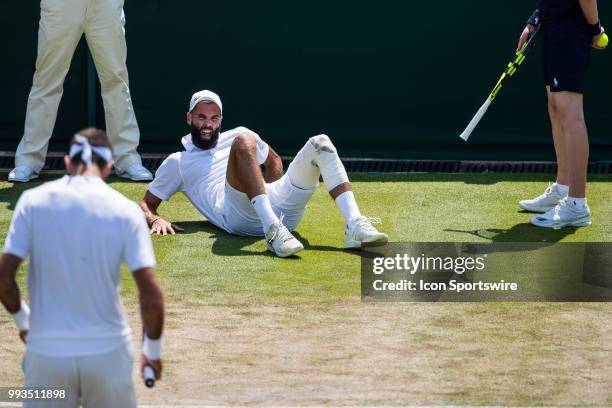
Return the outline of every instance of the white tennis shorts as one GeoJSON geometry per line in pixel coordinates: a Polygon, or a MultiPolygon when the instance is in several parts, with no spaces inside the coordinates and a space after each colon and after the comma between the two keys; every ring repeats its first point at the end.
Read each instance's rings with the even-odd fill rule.
{"type": "MultiPolygon", "coordinates": [[[[302,219],[308,202],[316,189],[301,189],[293,186],[287,172],[278,180],[272,183],[266,183],[265,188],[273,210],[278,217],[283,216],[283,224],[290,230],[295,229],[302,219]]],[[[247,236],[264,236],[263,226],[254,208],[246,194],[235,189],[226,182],[223,209],[223,214],[226,231],[233,234],[247,236]]]]}
{"type": "Polygon", "coordinates": [[[23,408],[77,408],[80,402],[84,408],[105,408],[114,407],[137,408],[132,376],[134,355],[130,344],[126,344],[110,352],[88,356],[68,357],[52,357],[26,352],[22,362],[25,380],[25,387],[41,387],[49,389],[66,389],[67,399],[63,400],[42,400],[38,402],[24,402],[23,408]]]}

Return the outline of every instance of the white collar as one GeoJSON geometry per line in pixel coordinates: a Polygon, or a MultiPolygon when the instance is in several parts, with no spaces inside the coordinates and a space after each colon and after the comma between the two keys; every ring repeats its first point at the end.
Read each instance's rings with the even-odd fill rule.
{"type": "Polygon", "coordinates": [[[181,141],[183,146],[187,151],[191,151],[198,147],[196,147],[193,143],[192,140],[192,136],[193,135],[189,134],[185,136],[181,139],[181,141]]]}

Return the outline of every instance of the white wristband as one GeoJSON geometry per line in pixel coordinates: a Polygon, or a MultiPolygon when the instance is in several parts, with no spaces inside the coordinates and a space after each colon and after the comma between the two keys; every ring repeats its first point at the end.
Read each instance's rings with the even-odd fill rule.
{"type": "Polygon", "coordinates": [[[143,353],[148,359],[153,360],[159,360],[161,357],[162,341],[162,337],[156,340],[150,339],[145,333],[143,344],[143,353]]]}
{"type": "Polygon", "coordinates": [[[19,330],[22,331],[29,330],[29,322],[30,310],[28,306],[22,298],[20,306],[20,310],[16,313],[12,314],[12,316],[19,330]]]}

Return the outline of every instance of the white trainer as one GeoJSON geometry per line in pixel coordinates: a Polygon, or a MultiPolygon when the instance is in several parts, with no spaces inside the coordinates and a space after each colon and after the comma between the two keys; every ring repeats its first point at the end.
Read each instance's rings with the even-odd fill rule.
{"type": "Polygon", "coordinates": [[[534,199],[528,200],[523,200],[519,202],[519,206],[524,210],[531,212],[544,213],[554,208],[559,202],[568,195],[562,195],[554,185],[550,185],[543,194],[534,199]]]}
{"type": "Polygon", "coordinates": [[[345,242],[343,248],[347,249],[354,248],[361,248],[363,243],[375,243],[383,244],[388,242],[388,235],[378,231],[372,224],[379,224],[381,223],[380,219],[361,216],[361,217],[356,218],[347,226],[345,242]]]}
{"type": "Polygon", "coordinates": [[[123,172],[116,171],[117,175],[121,177],[129,179],[133,181],[150,181],[154,179],[152,173],[139,163],[135,163],[131,165],[123,172]]]}
{"type": "Polygon", "coordinates": [[[282,220],[271,225],[265,237],[268,244],[268,250],[275,253],[279,257],[283,258],[291,256],[304,249],[303,245],[295,238],[283,224],[282,225],[282,220]]]}
{"type": "Polygon", "coordinates": [[[568,226],[577,227],[581,227],[591,225],[591,217],[590,210],[587,204],[580,210],[577,209],[568,203],[568,198],[564,198],[552,209],[541,215],[533,216],[530,221],[534,226],[557,229],[568,226]]]}
{"type": "Polygon", "coordinates": [[[18,166],[9,172],[8,177],[8,181],[13,182],[18,182],[25,183],[31,180],[39,177],[38,173],[34,172],[34,170],[27,166],[18,166]]]}

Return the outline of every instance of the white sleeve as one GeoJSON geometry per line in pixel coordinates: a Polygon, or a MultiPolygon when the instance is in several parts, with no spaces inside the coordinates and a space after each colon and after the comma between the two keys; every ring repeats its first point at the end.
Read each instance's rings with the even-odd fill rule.
{"type": "Polygon", "coordinates": [[[156,262],[148,226],[143,213],[139,208],[132,210],[129,216],[127,229],[124,238],[123,258],[130,272],[134,272],[137,270],[148,267],[152,268],[156,266],[156,262]]]}
{"type": "Polygon", "coordinates": [[[21,196],[16,205],[7,237],[5,241],[3,253],[17,256],[23,260],[27,257],[31,249],[32,235],[29,204],[28,193],[24,192],[21,196]]]}
{"type": "Polygon", "coordinates": [[[182,190],[183,186],[182,176],[180,170],[180,151],[167,157],[157,170],[154,179],[148,186],[148,191],[157,197],[162,200],[169,200],[171,196],[177,192],[182,190]]]}
{"type": "Polygon", "coordinates": [[[269,152],[269,145],[262,139],[256,133],[257,155],[258,162],[260,165],[262,164],[267,160],[269,152]]]}

